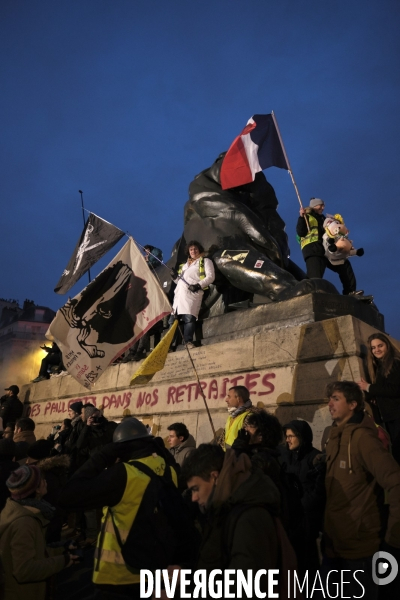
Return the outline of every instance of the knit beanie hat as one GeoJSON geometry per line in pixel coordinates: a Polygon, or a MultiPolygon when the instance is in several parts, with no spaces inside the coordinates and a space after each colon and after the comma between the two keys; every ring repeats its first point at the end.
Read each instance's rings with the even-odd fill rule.
{"type": "Polygon", "coordinates": [[[41,483],[42,476],[39,468],[33,465],[29,466],[25,465],[12,472],[9,478],[7,479],[6,484],[10,492],[12,499],[19,501],[33,494],[41,483]]]}
{"type": "Polygon", "coordinates": [[[311,198],[309,205],[310,208],[313,208],[319,205],[324,204],[324,202],[322,199],[318,198],[311,198]]]}
{"type": "Polygon", "coordinates": [[[37,441],[30,446],[27,451],[27,457],[37,460],[41,460],[49,457],[52,449],[53,445],[51,441],[42,439],[37,441]]]}
{"type": "Polygon", "coordinates": [[[81,414],[83,406],[83,404],[80,400],[69,405],[69,408],[78,414],[81,414]]]}
{"type": "Polygon", "coordinates": [[[85,419],[86,420],[91,416],[98,410],[96,407],[91,404],[86,404],[83,408],[84,415],[85,419]]]}

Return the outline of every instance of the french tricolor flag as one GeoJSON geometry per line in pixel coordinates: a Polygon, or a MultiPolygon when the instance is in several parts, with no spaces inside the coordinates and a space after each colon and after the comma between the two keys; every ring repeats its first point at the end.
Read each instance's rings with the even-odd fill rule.
{"type": "Polygon", "coordinates": [[[255,115],[250,119],[241,133],[233,142],[225,156],[221,165],[220,178],[222,189],[228,189],[250,183],[255,180],[255,174],[269,167],[274,166],[290,171],[290,165],[283,147],[275,119],[273,114],[255,115]]]}

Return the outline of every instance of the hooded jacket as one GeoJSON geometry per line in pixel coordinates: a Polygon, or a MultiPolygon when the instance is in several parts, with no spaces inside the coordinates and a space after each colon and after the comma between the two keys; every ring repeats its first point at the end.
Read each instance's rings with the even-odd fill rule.
{"type": "Polygon", "coordinates": [[[185,460],[196,448],[196,442],[193,436],[189,433],[189,437],[183,442],[177,446],[173,447],[169,449],[170,452],[173,456],[176,462],[182,467],[185,460]]]}
{"type": "Polygon", "coordinates": [[[233,450],[228,449],[214,492],[206,508],[208,519],[196,568],[210,571],[214,569],[241,569],[245,572],[250,568],[254,572],[260,569],[276,568],[278,563],[278,539],[273,517],[279,512],[280,495],[272,480],[259,470],[251,474],[251,462],[248,456],[241,454],[237,459],[233,450]]]}
{"type": "Polygon", "coordinates": [[[293,431],[298,437],[300,444],[295,450],[289,450],[287,446],[281,448],[281,452],[282,462],[285,466],[287,472],[295,474],[298,478],[301,484],[303,493],[302,502],[304,509],[309,515],[313,515],[322,519],[325,498],[324,483],[324,468],[323,463],[316,466],[314,464],[314,459],[321,452],[312,446],[313,436],[312,429],[307,421],[297,419],[290,422],[283,427],[285,431],[289,429],[293,431]],[[314,512],[317,511],[318,515],[314,512]]]}
{"type": "Polygon", "coordinates": [[[46,548],[44,533],[48,522],[37,508],[24,506],[9,498],[0,516],[0,556],[4,573],[4,600],[44,600],[46,593],[46,579],[60,571],[66,566],[66,561],[70,559],[63,554],[64,548],[52,549],[46,548]],[[56,555],[49,557],[49,553],[56,555]]]}
{"type": "Polygon", "coordinates": [[[285,445],[280,448],[282,466],[286,472],[296,477],[301,486],[300,499],[306,521],[303,525],[304,531],[297,529],[297,541],[307,533],[310,540],[315,540],[322,529],[325,504],[325,462],[320,462],[315,466],[313,460],[321,452],[312,446],[313,434],[310,425],[305,421],[296,419],[283,426],[284,431],[291,429],[298,437],[300,444],[297,449],[291,450],[285,445]]]}
{"type": "Polygon", "coordinates": [[[325,515],[325,543],[327,556],[337,556],[347,559],[357,559],[371,556],[380,548],[382,524],[380,509],[384,489],[389,507],[389,516],[385,539],[389,545],[400,548],[400,468],[396,461],[384,447],[378,437],[377,429],[373,420],[367,413],[355,413],[353,417],[342,426],[333,425],[326,446],[327,463],[326,484],[327,501],[325,515]]]}

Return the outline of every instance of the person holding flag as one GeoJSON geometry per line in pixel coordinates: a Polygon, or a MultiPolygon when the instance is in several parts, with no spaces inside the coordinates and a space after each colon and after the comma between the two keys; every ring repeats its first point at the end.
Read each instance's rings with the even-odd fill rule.
{"type": "Polygon", "coordinates": [[[307,274],[309,278],[323,278],[326,267],[337,273],[343,286],[343,295],[363,295],[363,290],[356,291],[356,280],[354,272],[349,259],[344,260],[342,264],[333,264],[325,257],[325,249],[323,245],[323,236],[325,232],[324,226],[325,216],[323,213],[325,206],[324,200],[318,198],[311,198],[309,206],[305,208],[301,207],[296,229],[303,255],[306,264],[307,274]]]}

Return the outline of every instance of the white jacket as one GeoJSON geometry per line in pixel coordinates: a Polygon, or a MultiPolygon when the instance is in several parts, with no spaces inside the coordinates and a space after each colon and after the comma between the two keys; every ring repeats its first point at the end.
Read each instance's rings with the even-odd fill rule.
{"type": "Polygon", "coordinates": [[[198,317],[204,292],[200,291],[192,293],[188,289],[188,285],[199,284],[203,289],[207,287],[214,281],[215,277],[214,265],[210,259],[204,258],[205,279],[200,280],[199,271],[199,258],[189,266],[188,262],[183,266],[181,275],[187,283],[186,283],[179,278],[175,280],[177,284],[174,295],[173,312],[179,315],[188,314],[198,317]]]}

